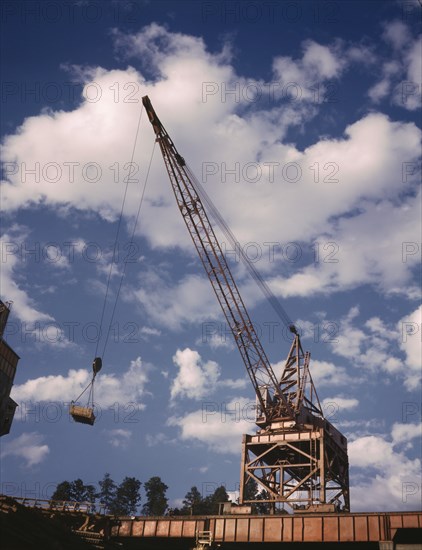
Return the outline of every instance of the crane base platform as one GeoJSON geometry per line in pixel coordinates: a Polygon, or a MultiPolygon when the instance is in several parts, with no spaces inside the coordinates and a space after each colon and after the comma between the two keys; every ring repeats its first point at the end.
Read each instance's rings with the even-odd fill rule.
{"type": "Polygon", "coordinates": [[[93,425],[95,421],[95,417],[93,409],[88,407],[84,407],[73,405],[71,405],[70,410],[70,414],[75,421],[81,423],[86,424],[93,425]]]}

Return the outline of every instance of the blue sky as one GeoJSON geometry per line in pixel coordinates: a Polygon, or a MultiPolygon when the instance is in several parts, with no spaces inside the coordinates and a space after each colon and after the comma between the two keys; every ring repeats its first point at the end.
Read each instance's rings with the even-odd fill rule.
{"type": "MultiPolygon", "coordinates": [[[[119,483],[126,474],[144,481],[157,474],[168,484],[171,503],[176,506],[193,484],[206,495],[222,483],[233,493],[238,485],[241,435],[255,429],[248,413],[254,394],[175,203],[159,151],[155,150],[133,243],[130,239],[154,145],[153,131],[141,107],[141,96],[148,94],[163,124],[232,229],[239,242],[302,331],[304,347],[312,353],[311,372],[328,418],[349,438],[352,510],[414,509],[420,505],[420,342],[420,178],[421,38],[418,31],[422,11],[417,0],[381,2],[175,2],[157,1],[3,2],[2,7],[3,72],[2,99],[2,196],[1,299],[14,301],[6,338],[21,357],[12,396],[19,404],[11,434],[1,439],[1,492],[48,498],[59,481],[80,478],[95,484],[107,471],[119,483]],[[94,392],[100,418],[92,428],[71,422],[66,409],[89,381],[110,267],[112,272],[99,349],[103,351],[108,325],[112,327],[94,392]],[[127,192],[114,263],[112,254],[126,184],[127,192]],[[117,303],[116,298],[123,270],[125,275],[117,303]]],[[[279,370],[289,349],[289,336],[246,274],[235,253],[223,239],[237,282],[275,370],[279,370]]]]}

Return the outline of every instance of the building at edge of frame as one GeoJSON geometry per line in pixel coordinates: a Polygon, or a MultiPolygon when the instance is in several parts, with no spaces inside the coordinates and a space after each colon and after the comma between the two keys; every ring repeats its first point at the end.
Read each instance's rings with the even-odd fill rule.
{"type": "Polygon", "coordinates": [[[5,303],[0,300],[0,437],[9,433],[11,428],[17,404],[10,396],[16,372],[18,362],[20,358],[4,339],[3,336],[10,312],[10,303],[5,303]]]}

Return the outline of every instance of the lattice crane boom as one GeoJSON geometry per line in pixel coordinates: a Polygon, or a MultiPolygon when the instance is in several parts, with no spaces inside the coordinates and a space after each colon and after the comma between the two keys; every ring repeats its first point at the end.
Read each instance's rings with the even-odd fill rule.
{"type": "Polygon", "coordinates": [[[144,96],[143,103],[156,135],[177,203],[203,265],[208,276],[239,350],[259,401],[262,417],[260,424],[265,425],[276,419],[287,418],[294,418],[295,412],[283,393],[247,311],[244,303],[194,183],[188,172],[184,159],[178,152],[173,142],[158,118],[148,97],[144,96]]]}
{"type": "Polygon", "coordinates": [[[203,189],[190,170],[155,113],[148,96],[144,96],[143,103],[155,133],[178,206],[238,347],[257,396],[258,406],[256,423],[261,429],[254,435],[243,435],[239,502],[244,503],[265,502],[274,509],[276,503],[288,504],[295,510],[306,508],[311,511],[350,510],[347,439],[324,417],[309,369],[310,353],[303,351],[298,332],[266,284],[251,265],[247,265],[250,272],[294,336],[292,344],[281,376],[277,379],[256,332],[205,209],[205,203],[231,243],[233,235],[203,189]],[[258,500],[247,496],[247,486],[256,482],[262,492],[258,500]]]}

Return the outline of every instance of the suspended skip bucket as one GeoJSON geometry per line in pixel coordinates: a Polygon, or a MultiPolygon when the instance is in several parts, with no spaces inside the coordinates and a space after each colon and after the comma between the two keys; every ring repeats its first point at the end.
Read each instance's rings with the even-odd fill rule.
{"type": "Polygon", "coordinates": [[[93,425],[95,421],[95,417],[93,409],[94,408],[77,406],[71,403],[70,410],[70,414],[75,421],[81,423],[86,424],[93,425]]]}
{"type": "Polygon", "coordinates": [[[93,407],[93,387],[95,378],[97,374],[102,368],[102,360],[100,357],[96,357],[93,362],[92,368],[93,374],[92,381],[82,393],[76,400],[77,401],[85,392],[89,388],[91,387],[87,405],[88,406],[84,407],[75,405],[73,400],[70,407],[69,412],[75,422],[86,424],[93,425],[95,421],[95,417],[93,407]]]}

